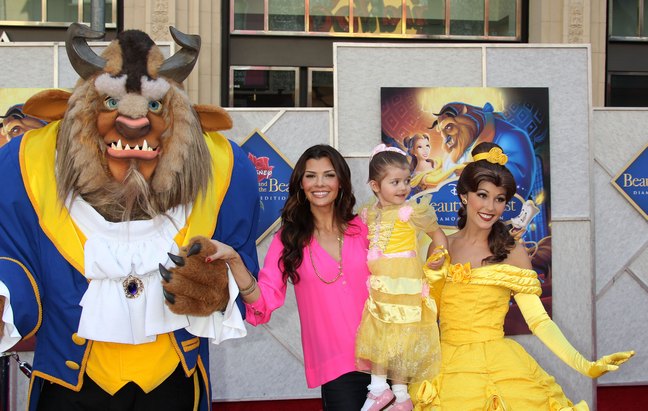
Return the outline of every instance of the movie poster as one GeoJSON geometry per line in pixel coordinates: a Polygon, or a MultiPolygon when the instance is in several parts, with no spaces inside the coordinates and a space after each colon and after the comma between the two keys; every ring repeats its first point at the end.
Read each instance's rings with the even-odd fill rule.
{"type": "MultiPolygon", "coordinates": [[[[502,220],[509,225],[512,234],[525,245],[542,285],[542,302],[551,316],[551,257],[549,151],[549,101],[547,88],[381,88],[381,116],[382,140],[385,144],[403,149],[410,155],[412,176],[412,197],[420,201],[430,201],[446,234],[456,232],[457,212],[461,205],[455,189],[458,177],[467,163],[472,161],[471,150],[478,142],[489,141],[498,144],[508,156],[507,166],[514,176],[518,187],[517,195],[507,204],[502,220]]],[[[505,324],[506,334],[524,334],[530,332],[513,299],[505,324]]]]}
{"type": "Polygon", "coordinates": [[[47,124],[45,121],[28,116],[24,114],[22,107],[25,101],[34,94],[44,89],[37,88],[0,88],[0,147],[9,142],[11,139],[23,134],[29,130],[39,128],[47,124]]]}
{"type": "Polygon", "coordinates": [[[260,202],[260,209],[256,242],[257,246],[279,224],[281,212],[288,197],[288,188],[293,168],[292,164],[286,158],[269,140],[261,131],[255,130],[240,146],[248,154],[248,158],[256,169],[260,202]]]}

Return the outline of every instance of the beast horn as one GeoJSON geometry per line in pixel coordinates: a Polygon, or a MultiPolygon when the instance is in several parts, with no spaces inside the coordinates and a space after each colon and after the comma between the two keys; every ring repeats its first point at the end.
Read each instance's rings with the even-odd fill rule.
{"type": "Polygon", "coordinates": [[[170,32],[175,42],[183,47],[177,53],[165,60],[160,68],[159,75],[170,78],[179,83],[181,83],[188,77],[196,63],[201,45],[201,40],[199,35],[191,35],[185,34],[173,27],[170,27],[170,32]]]}
{"type": "Polygon", "coordinates": [[[87,79],[94,74],[102,70],[106,64],[106,60],[95,53],[87,43],[87,39],[93,39],[98,40],[104,38],[104,33],[92,30],[87,26],[78,23],[74,23],[68,28],[66,42],[66,50],[71,64],[80,77],[87,79]]]}

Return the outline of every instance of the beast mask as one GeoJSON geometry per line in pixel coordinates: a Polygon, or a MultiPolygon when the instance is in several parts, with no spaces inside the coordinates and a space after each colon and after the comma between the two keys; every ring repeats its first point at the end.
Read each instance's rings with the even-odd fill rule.
{"type": "Polygon", "coordinates": [[[231,119],[220,107],[191,105],[182,85],[196,63],[200,48],[200,38],[171,28],[171,34],[182,49],[166,60],[161,51],[146,33],[135,30],[120,32],[99,57],[87,44],[87,39],[100,38],[102,34],[75,23],[69,29],[66,47],[72,66],[81,77],[72,94],[60,90],[43,92],[32,97],[25,105],[25,111],[37,117],[52,120],[62,119],[57,138],[56,176],[59,196],[63,202],[70,196],[81,196],[109,221],[120,221],[152,218],[178,205],[191,203],[206,187],[211,174],[211,163],[202,132],[231,128],[231,119]]]}

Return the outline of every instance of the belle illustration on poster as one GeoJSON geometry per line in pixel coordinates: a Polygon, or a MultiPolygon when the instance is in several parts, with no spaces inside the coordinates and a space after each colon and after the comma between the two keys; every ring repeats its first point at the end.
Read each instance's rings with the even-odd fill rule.
{"type": "MultiPolygon", "coordinates": [[[[485,141],[498,144],[508,156],[507,166],[515,178],[518,192],[507,205],[503,218],[510,226],[511,233],[526,245],[542,284],[542,300],[547,311],[551,314],[551,255],[549,169],[549,121],[548,90],[544,88],[381,88],[381,112],[382,140],[385,144],[400,147],[410,155],[412,176],[413,196],[428,199],[430,194],[441,226],[450,234],[455,231],[459,202],[456,192],[456,182],[466,164],[472,160],[470,153],[474,146],[485,141]]],[[[528,333],[528,328],[514,303],[507,317],[505,329],[508,334],[528,333]]]]}

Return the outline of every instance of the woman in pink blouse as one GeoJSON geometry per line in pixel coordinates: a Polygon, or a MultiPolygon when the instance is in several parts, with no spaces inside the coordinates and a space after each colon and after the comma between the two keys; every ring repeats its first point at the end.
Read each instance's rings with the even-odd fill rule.
{"type": "Polygon", "coordinates": [[[230,267],[245,302],[247,321],[254,326],[268,322],[273,311],[284,304],[287,285],[289,280],[294,286],[300,321],[307,384],[310,389],[321,385],[323,410],[358,411],[366,399],[366,390],[370,375],[356,371],[354,354],[355,338],[363,307],[368,294],[367,281],[369,274],[366,263],[368,243],[366,227],[353,212],[355,198],[352,190],[349,167],[339,152],[327,145],[317,145],[305,150],[295,166],[289,183],[289,196],[283,209],[281,229],[273,238],[257,280],[249,273],[237,252],[227,245],[214,241],[218,251],[207,260],[224,259],[230,267]]]}

